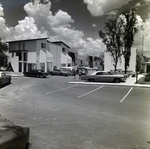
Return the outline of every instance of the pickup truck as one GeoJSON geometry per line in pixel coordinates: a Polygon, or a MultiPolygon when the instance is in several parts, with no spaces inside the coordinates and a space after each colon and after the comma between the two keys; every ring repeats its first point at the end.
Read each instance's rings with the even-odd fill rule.
{"type": "Polygon", "coordinates": [[[43,77],[44,78],[48,75],[50,74],[46,72],[45,72],[41,69],[34,69],[32,70],[27,72],[23,72],[24,76],[28,76],[37,77],[43,77]]]}

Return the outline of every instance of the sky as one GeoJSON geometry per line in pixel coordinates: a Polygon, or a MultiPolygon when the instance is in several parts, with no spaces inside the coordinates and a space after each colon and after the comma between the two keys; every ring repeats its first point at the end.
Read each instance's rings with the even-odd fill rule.
{"type": "Polygon", "coordinates": [[[84,55],[88,54],[93,56],[97,55],[105,50],[105,46],[102,42],[97,32],[104,29],[105,22],[107,22],[108,18],[112,18],[121,14],[121,12],[125,9],[135,8],[137,13],[138,22],[139,30],[135,37],[135,40],[133,46],[141,51],[143,46],[144,53],[148,56],[150,56],[150,18],[150,0],[0,0],[0,36],[3,41],[7,41],[27,39],[38,38],[42,38],[49,37],[50,41],[62,41],[68,45],[69,47],[78,51],[80,55],[84,55]],[[140,29],[143,25],[144,30],[140,29]],[[142,40],[144,41],[142,45],[142,40]]]}

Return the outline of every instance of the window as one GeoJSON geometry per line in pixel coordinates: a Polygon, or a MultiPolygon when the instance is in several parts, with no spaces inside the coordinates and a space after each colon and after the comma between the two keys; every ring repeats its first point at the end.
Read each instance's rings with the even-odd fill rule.
{"type": "Polygon", "coordinates": [[[18,45],[18,50],[25,50],[25,43],[21,43],[21,41],[18,45]]]}
{"type": "Polygon", "coordinates": [[[95,74],[97,75],[102,75],[102,72],[98,72],[98,73],[95,74]]]}
{"type": "Polygon", "coordinates": [[[19,54],[19,61],[23,60],[22,59],[22,54],[21,53],[17,53],[19,54]]]}
{"type": "Polygon", "coordinates": [[[21,50],[21,43],[19,43],[18,46],[18,50],[21,50]]]}
{"type": "Polygon", "coordinates": [[[46,48],[46,43],[41,43],[41,48],[46,48]]]}
{"type": "Polygon", "coordinates": [[[19,61],[23,60],[22,59],[22,53],[16,53],[16,56],[19,56],[19,61]]]}
{"type": "Polygon", "coordinates": [[[106,75],[108,73],[104,72],[100,72],[96,73],[96,75],[106,75]]]}
{"type": "Polygon", "coordinates": [[[22,49],[25,50],[25,43],[22,43],[22,49]]]}
{"type": "Polygon", "coordinates": [[[62,48],[62,52],[66,52],[65,48],[62,48]]]}
{"type": "Polygon", "coordinates": [[[24,70],[26,73],[27,66],[26,68],[27,64],[25,62],[24,65],[24,70]]]}
{"type": "Polygon", "coordinates": [[[19,72],[22,72],[22,64],[23,63],[19,62],[19,72]]]}
{"type": "Polygon", "coordinates": [[[27,61],[27,53],[25,51],[23,55],[24,55],[24,61],[27,61]]]}

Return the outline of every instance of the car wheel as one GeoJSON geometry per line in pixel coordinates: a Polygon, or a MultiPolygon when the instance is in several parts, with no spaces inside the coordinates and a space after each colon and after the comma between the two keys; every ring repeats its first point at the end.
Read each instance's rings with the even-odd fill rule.
{"type": "Polygon", "coordinates": [[[116,78],[116,80],[115,78],[113,82],[116,83],[120,83],[120,79],[118,78],[116,78]]]}
{"type": "Polygon", "coordinates": [[[95,79],[91,78],[87,80],[90,82],[95,82],[95,79]]]}
{"type": "Polygon", "coordinates": [[[2,86],[2,82],[0,82],[0,89],[2,86]]]}
{"type": "Polygon", "coordinates": [[[11,79],[10,77],[8,85],[9,84],[11,84],[11,79]]]}
{"type": "Polygon", "coordinates": [[[41,75],[37,75],[38,79],[40,76],[41,75]]]}

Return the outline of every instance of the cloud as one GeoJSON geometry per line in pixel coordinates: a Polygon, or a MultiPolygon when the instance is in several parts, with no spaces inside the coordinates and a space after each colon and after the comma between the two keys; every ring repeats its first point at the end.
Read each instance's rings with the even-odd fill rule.
{"type": "Polygon", "coordinates": [[[4,17],[4,13],[2,5],[0,3],[0,37],[3,41],[4,40],[9,36],[10,32],[10,28],[7,27],[6,24],[4,17]]]}
{"type": "Polygon", "coordinates": [[[43,29],[44,30],[38,30],[37,25],[36,27],[35,22],[33,18],[29,17],[25,17],[25,19],[20,21],[18,21],[18,25],[13,28],[11,28],[11,36],[8,37],[8,39],[15,40],[30,39],[44,37],[48,37],[48,35],[47,31],[43,29]]]}
{"type": "Polygon", "coordinates": [[[93,17],[94,16],[100,16],[107,12],[108,12],[114,9],[119,8],[126,4],[130,1],[132,0],[125,0],[127,1],[121,0],[83,0],[84,3],[87,4],[87,8],[93,17]]]}
{"type": "Polygon", "coordinates": [[[150,27],[149,29],[150,23],[150,17],[146,20],[144,21],[146,22],[142,22],[142,20],[140,18],[139,16],[138,19],[139,25],[142,27],[139,27],[139,31],[138,32],[135,36],[134,46],[133,44],[134,48],[135,47],[140,51],[142,51],[142,47],[144,51],[145,54],[146,52],[148,57],[149,56],[150,58],[150,47],[149,49],[150,45],[150,41],[149,43],[150,39],[150,27]]]}
{"type": "Polygon", "coordinates": [[[109,12],[108,11],[107,15],[112,16],[116,16],[116,15],[118,11],[117,10],[113,10],[109,12]]]}
{"type": "Polygon", "coordinates": [[[68,13],[61,10],[59,10],[56,14],[55,12],[54,16],[50,10],[51,6],[50,2],[45,5],[45,4],[40,3],[37,1],[33,2],[35,3],[28,2],[24,7],[25,12],[26,11],[27,15],[24,20],[22,20],[18,21],[18,25],[11,29],[12,36],[10,37],[9,35],[9,39],[12,38],[13,40],[16,39],[28,39],[42,37],[49,37],[50,41],[56,41],[61,40],[71,47],[71,48],[76,49],[79,53],[80,54],[90,54],[88,53],[95,54],[95,55],[104,50],[101,48],[103,44],[100,39],[94,40],[91,38],[85,39],[83,31],[76,30],[76,29],[71,26],[74,22],[72,18],[68,13]]]}
{"type": "Polygon", "coordinates": [[[93,27],[97,27],[97,25],[93,23],[92,26],[93,27]]]}

